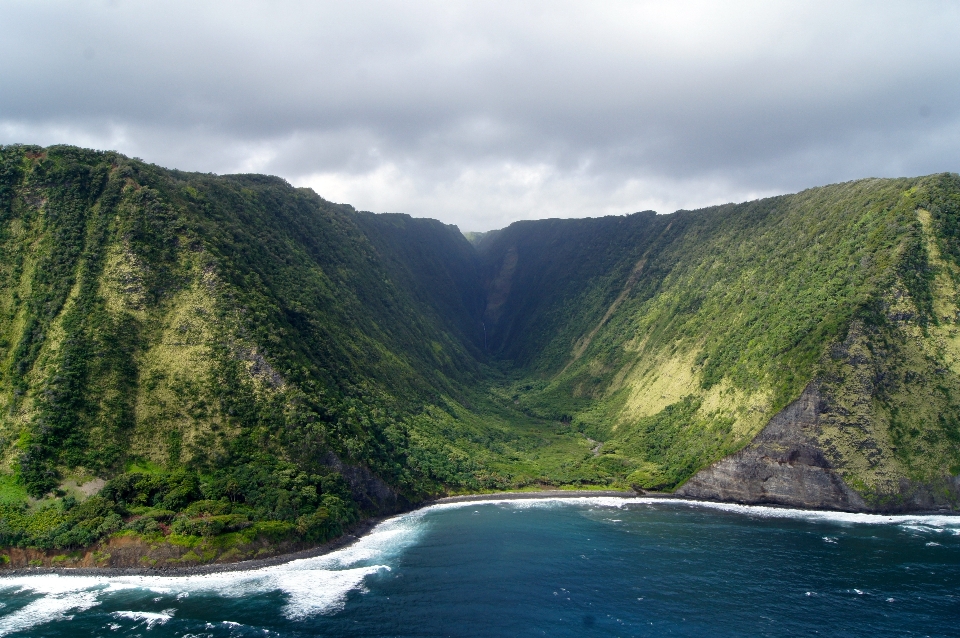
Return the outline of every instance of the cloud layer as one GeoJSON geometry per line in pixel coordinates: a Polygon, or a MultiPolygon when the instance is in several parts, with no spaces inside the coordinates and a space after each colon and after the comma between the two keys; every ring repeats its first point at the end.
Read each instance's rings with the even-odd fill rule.
{"type": "Polygon", "coordinates": [[[960,169],[960,6],[951,3],[547,2],[268,2],[0,2],[0,143],[69,143],[113,149],[170,167],[208,172],[268,172],[360,208],[434,217],[470,230],[487,230],[524,218],[617,214],[652,208],[661,212],[749,198],[867,176],[913,175],[960,169]]]}

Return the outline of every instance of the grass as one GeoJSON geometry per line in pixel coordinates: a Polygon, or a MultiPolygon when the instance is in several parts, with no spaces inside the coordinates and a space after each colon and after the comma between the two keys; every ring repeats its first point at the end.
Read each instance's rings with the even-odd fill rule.
{"type": "Polygon", "coordinates": [[[13,475],[5,474],[0,474],[0,504],[5,503],[12,504],[25,502],[27,499],[27,494],[25,488],[17,482],[13,475]]]}

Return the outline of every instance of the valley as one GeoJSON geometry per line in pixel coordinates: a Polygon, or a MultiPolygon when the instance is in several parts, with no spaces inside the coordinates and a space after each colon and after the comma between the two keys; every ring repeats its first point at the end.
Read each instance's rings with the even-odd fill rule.
{"type": "Polygon", "coordinates": [[[875,512],[954,511],[960,506],[960,177],[951,173],[904,179],[866,179],[756,201],[660,215],[650,211],[611,217],[518,222],[498,231],[471,234],[430,219],[358,211],[271,176],[195,174],[165,169],[114,153],[66,147],[0,147],[0,547],[0,558],[67,566],[85,550],[95,565],[112,565],[108,544],[143,547],[144,566],[235,561],[327,542],[371,517],[404,510],[435,496],[545,487],[652,490],[698,498],[875,512]]]}

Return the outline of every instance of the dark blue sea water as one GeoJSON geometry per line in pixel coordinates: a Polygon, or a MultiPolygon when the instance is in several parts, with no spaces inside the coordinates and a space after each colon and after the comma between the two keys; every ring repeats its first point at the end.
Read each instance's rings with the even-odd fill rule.
{"type": "Polygon", "coordinates": [[[960,636],[960,519],[942,516],[887,517],[632,499],[592,499],[488,502],[436,506],[389,520],[354,545],[329,555],[260,570],[194,577],[77,577],[48,575],[0,579],[0,636],[746,636],[960,636]]]}

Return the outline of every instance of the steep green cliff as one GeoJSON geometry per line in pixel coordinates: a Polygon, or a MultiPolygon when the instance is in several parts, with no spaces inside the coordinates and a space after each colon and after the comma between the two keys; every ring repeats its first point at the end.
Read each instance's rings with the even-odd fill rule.
{"type": "Polygon", "coordinates": [[[956,507],[960,452],[960,344],[957,331],[960,272],[960,179],[956,175],[852,182],[749,203],[659,215],[523,222],[467,240],[456,228],[430,220],[357,212],[275,178],[256,175],[213,176],[166,170],[121,156],[71,147],[0,147],[0,545],[63,550],[125,540],[182,549],[146,561],[229,560],[334,536],[366,514],[400,509],[435,493],[538,485],[613,485],[672,490],[704,468],[747,445],[769,421],[814,384],[823,402],[816,435],[831,468],[872,507],[902,506],[911,489],[938,490],[937,504],[956,507]]]}
{"type": "MultiPolygon", "coordinates": [[[[166,511],[158,522],[135,520],[139,528],[164,529],[164,519],[184,535],[211,516],[234,516],[223,525],[245,531],[267,522],[266,532],[318,540],[338,533],[362,513],[395,509],[451,485],[473,488],[508,484],[499,474],[482,471],[483,454],[458,450],[443,436],[485,374],[481,354],[482,291],[476,254],[457,229],[428,220],[360,214],[270,177],[197,175],[167,171],[119,156],[70,148],[5,147],[0,153],[0,447],[3,464],[1,542],[58,548],[83,544],[120,528],[122,519],[166,511]],[[72,507],[105,479],[110,480],[97,499],[72,507]],[[24,498],[65,495],[24,508],[24,498]],[[73,533],[81,523],[89,533],[73,533]]],[[[464,442],[468,446],[508,443],[501,429],[487,428],[464,442]]],[[[478,418],[456,430],[470,436],[478,418]]]]}
{"type": "Polygon", "coordinates": [[[511,388],[519,405],[531,414],[572,420],[573,426],[604,445],[592,463],[598,470],[644,488],[674,488],[712,462],[740,449],[814,381],[826,398],[819,436],[833,467],[874,506],[897,505],[908,482],[943,485],[942,504],[957,505],[960,446],[955,423],[960,410],[957,353],[957,234],[960,182],[955,174],[908,180],[862,180],[754,202],[662,216],[645,213],[618,218],[518,223],[482,244],[490,302],[485,315],[492,351],[516,362],[527,374],[511,388]]]}

